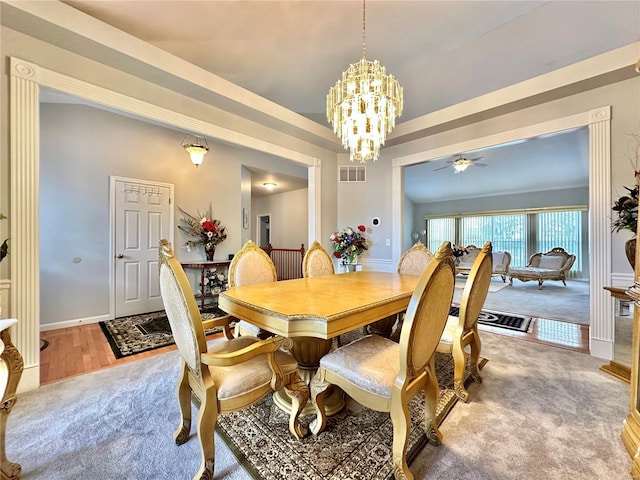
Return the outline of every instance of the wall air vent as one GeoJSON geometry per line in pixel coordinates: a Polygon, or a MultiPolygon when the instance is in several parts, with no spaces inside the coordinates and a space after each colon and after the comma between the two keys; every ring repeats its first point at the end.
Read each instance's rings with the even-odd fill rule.
{"type": "Polygon", "coordinates": [[[339,166],[339,182],[366,182],[366,166],[339,166]]]}

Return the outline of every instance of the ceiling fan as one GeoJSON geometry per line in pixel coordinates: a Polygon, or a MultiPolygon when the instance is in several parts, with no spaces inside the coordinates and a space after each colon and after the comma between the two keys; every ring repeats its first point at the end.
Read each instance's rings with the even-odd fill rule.
{"type": "Polygon", "coordinates": [[[448,160],[449,165],[435,169],[434,171],[436,171],[451,167],[455,169],[455,173],[459,173],[464,171],[470,166],[486,167],[488,165],[480,163],[475,163],[479,160],[483,159],[485,157],[478,157],[470,159],[465,158],[459,154],[457,159],[453,160],[448,160]]]}

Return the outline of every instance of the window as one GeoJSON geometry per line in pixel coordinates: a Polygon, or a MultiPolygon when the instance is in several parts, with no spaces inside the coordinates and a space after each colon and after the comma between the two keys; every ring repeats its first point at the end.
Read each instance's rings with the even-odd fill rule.
{"type": "Polygon", "coordinates": [[[567,210],[558,209],[500,212],[485,212],[466,215],[426,218],[426,245],[434,253],[445,239],[462,246],[473,245],[480,247],[488,240],[492,240],[493,251],[509,251],[512,257],[511,265],[518,266],[526,265],[530,256],[537,252],[546,252],[555,247],[562,247],[569,253],[576,255],[576,260],[567,277],[582,277],[582,220],[584,208],[576,207],[567,210]]]}
{"type": "Polygon", "coordinates": [[[512,257],[512,265],[526,265],[528,259],[527,248],[527,217],[524,213],[515,215],[501,215],[466,217],[460,218],[460,244],[464,246],[473,245],[480,247],[488,240],[492,241],[493,251],[509,251],[512,257]]]}
{"type": "Polygon", "coordinates": [[[453,241],[455,237],[455,219],[452,217],[448,218],[440,218],[432,219],[427,222],[427,247],[431,252],[435,254],[440,246],[445,241],[453,241]]]}
{"type": "Polygon", "coordinates": [[[537,251],[544,252],[550,251],[553,247],[563,247],[568,253],[576,254],[576,260],[572,268],[568,273],[569,277],[581,276],[582,254],[581,250],[582,244],[581,211],[557,211],[553,212],[537,213],[537,251]]]}

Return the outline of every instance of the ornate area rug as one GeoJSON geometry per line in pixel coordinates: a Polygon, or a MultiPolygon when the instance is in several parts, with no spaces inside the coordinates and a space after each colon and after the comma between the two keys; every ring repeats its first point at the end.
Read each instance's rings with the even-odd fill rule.
{"type": "MultiPolygon", "coordinates": [[[[219,416],[216,429],[221,436],[253,478],[260,480],[279,480],[286,478],[301,480],[343,480],[348,479],[387,480],[393,478],[392,463],[392,426],[389,414],[374,411],[357,406],[348,408],[328,418],[326,430],[316,437],[309,436],[299,441],[292,437],[288,429],[288,416],[273,404],[271,396],[267,396],[259,403],[242,411],[219,416]]],[[[436,364],[437,374],[441,390],[437,411],[437,421],[439,426],[457,401],[453,388],[453,361],[451,356],[437,353],[436,364]]],[[[420,426],[424,402],[423,396],[417,396],[410,404],[412,423],[408,452],[409,463],[428,442],[420,426]]],[[[314,418],[313,414],[300,418],[307,426],[314,418]]],[[[465,384],[472,383],[468,370],[465,374],[465,384]]],[[[488,361],[481,358],[480,369],[488,361]]],[[[446,428],[441,428],[442,433],[446,437],[446,428]]]]}
{"type": "MultiPolygon", "coordinates": [[[[508,329],[526,333],[532,325],[533,321],[532,317],[523,316],[519,315],[482,310],[478,319],[478,323],[490,326],[508,329]]],[[[450,310],[450,315],[458,316],[459,312],[459,307],[453,305],[450,310]]]]}
{"type": "MultiPolygon", "coordinates": [[[[99,322],[102,331],[106,337],[116,358],[120,358],[166,346],[174,343],[170,325],[164,310],[160,311],[99,322]]],[[[216,308],[207,308],[202,313],[202,319],[206,320],[227,314],[216,308]]],[[[216,333],[222,329],[215,328],[205,331],[207,335],[216,333]]]]}

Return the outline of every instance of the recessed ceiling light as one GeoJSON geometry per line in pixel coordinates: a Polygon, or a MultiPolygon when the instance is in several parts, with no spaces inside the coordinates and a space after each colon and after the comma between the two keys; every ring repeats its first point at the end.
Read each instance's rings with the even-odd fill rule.
{"type": "Polygon", "coordinates": [[[263,183],[264,187],[270,190],[274,189],[276,186],[276,184],[272,182],[267,182],[263,183]]]}

